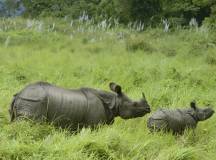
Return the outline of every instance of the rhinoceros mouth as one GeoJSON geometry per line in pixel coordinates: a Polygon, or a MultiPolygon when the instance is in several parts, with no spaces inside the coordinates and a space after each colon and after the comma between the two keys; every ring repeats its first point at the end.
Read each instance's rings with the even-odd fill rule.
{"type": "Polygon", "coordinates": [[[146,113],[150,113],[151,111],[151,109],[149,108],[145,108],[144,111],[146,113]]]}
{"type": "Polygon", "coordinates": [[[210,112],[208,116],[210,117],[216,112],[214,110],[210,112]]]}
{"type": "Polygon", "coordinates": [[[141,117],[150,112],[144,111],[140,111],[142,112],[137,112],[136,115],[137,117],[141,117]]]}

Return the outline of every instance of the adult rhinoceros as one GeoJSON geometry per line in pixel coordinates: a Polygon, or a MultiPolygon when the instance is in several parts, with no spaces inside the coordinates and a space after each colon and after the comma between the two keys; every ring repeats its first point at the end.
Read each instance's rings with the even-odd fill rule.
{"type": "Polygon", "coordinates": [[[197,107],[195,102],[191,102],[190,107],[191,108],[177,109],[162,109],[162,108],[153,113],[149,118],[147,123],[147,127],[151,130],[149,131],[159,131],[161,130],[166,131],[170,131],[174,133],[175,134],[182,134],[186,128],[192,128],[192,129],[196,128],[197,124],[199,121],[203,121],[209,118],[214,114],[214,110],[211,108],[210,107],[200,108],[197,107]]]}
{"type": "Polygon", "coordinates": [[[66,127],[75,129],[73,128],[88,126],[92,127],[102,123],[108,124],[112,124],[115,117],[119,116],[126,119],[144,116],[146,113],[150,113],[150,107],[147,102],[143,93],[143,98],[139,101],[134,101],[127,97],[122,91],[120,86],[112,82],[108,85],[113,92],[114,93],[90,88],[72,89],[64,89],[50,84],[45,82],[36,82],[38,83],[31,84],[27,86],[22,90],[14,96],[9,110],[10,114],[11,120],[12,121],[20,117],[24,117],[38,121],[43,121],[52,122],[58,126],[64,128],[66,127]]]}

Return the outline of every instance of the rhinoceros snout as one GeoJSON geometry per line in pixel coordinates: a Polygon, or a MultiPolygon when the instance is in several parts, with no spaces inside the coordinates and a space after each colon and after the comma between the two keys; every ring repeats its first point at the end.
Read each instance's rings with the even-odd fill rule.
{"type": "Polygon", "coordinates": [[[152,108],[149,107],[145,108],[145,111],[148,113],[152,112],[151,111],[151,109],[152,108]]]}
{"type": "Polygon", "coordinates": [[[211,115],[212,116],[215,112],[216,111],[212,110],[211,115]]]}

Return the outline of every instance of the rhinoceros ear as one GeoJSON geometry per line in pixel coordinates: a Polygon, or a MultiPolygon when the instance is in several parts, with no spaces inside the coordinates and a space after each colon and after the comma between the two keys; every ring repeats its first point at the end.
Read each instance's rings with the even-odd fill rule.
{"type": "Polygon", "coordinates": [[[195,100],[194,102],[193,100],[190,104],[191,108],[193,108],[195,111],[197,109],[196,104],[195,100]]]}
{"type": "Polygon", "coordinates": [[[146,99],[144,92],[142,92],[142,96],[145,101],[146,99]]]}
{"type": "Polygon", "coordinates": [[[110,89],[114,92],[115,92],[120,95],[122,94],[121,90],[121,86],[118,85],[113,82],[112,81],[109,85],[110,89]]]}

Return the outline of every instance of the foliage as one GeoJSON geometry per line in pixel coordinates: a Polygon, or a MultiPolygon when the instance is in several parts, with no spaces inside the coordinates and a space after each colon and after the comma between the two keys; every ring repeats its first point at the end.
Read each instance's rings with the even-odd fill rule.
{"type": "Polygon", "coordinates": [[[210,17],[206,18],[204,22],[207,26],[215,29],[216,27],[216,4],[215,4],[211,6],[211,13],[210,17]]]}
{"type": "Polygon", "coordinates": [[[163,13],[162,13],[164,16],[169,18],[170,17],[182,18],[182,22],[181,20],[180,24],[188,24],[191,19],[191,18],[195,17],[200,25],[206,17],[209,17],[211,13],[212,13],[211,8],[215,3],[215,1],[213,0],[176,0],[172,1],[168,0],[161,0],[163,8],[163,13]]]}
{"type": "Polygon", "coordinates": [[[149,22],[151,18],[155,16],[160,10],[160,5],[159,0],[149,0],[145,1],[135,0],[93,0],[89,1],[85,0],[75,0],[71,1],[67,0],[62,1],[54,0],[49,0],[45,1],[41,0],[31,0],[33,1],[26,0],[22,0],[27,8],[26,16],[27,15],[34,17],[39,16],[50,16],[61,17],[66,16],[77,17],[81,15],[85,11],[91,17],[100,18],[101,16],[110,18],[111,17],[115,18],[119,18],[121,23],[127,23],[131,21],[142,21],[149,22]]]}
{"type": "Polygon", "coordinates": [[[214,0],[150,0],[86,0],[64,0],[60,1],[56,0],[6,0],[8,1],[2,0],[0,2],[0,16],[14,16],[22,14],[25,10],[25,16],[34,18],[39,17],[64,17],[77,18],[81,16],[85,13],[90,18],[94,18],[94,21],[99,21],[104,18],[109,19],[115,19],[119,22],[123,24],[127,24],[131,22],[141,22],[148,26],[158,26],[161,22],[162,19],[167,19],[172,26],[181,25],[187,26],[192,18],[196,19],[199,25],[201,25],[205,19],[205,24],[214,27],[215,25],[215,9],[216,1],[214,0]]]}

